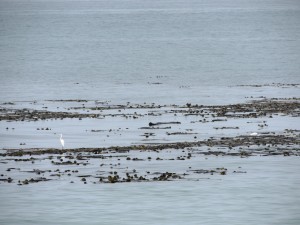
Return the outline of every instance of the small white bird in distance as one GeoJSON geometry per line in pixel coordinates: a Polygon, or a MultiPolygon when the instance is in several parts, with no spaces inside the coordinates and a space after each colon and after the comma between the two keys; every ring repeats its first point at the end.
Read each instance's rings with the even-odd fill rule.
{"type": "Polygon", "coordinates": [[[254,132],[249,135],[251,136],[257,136],[259,134],[255,132],[254,132]]]}
{"type": "Polygon", "coordinates": [[[64,147],[64,138],[63,140],[62,135],[61,133],[60,140],[62,146],[62,150],[64,147]]]}

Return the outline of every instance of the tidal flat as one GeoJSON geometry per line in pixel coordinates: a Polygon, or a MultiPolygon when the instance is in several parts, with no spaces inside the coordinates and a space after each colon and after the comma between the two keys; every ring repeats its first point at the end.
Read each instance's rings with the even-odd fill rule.
{"type": "Polygon", "coordinates": [[[184,180],[197,181],[214,177],[234,176],[248,172],[239,165],[226,167],[219,159],[240,159],[256,157],[299,157],[300,131],[298,129],[300,109],[300,102],[298,98],[269,98],[261,97],[240,104],[220,105],[201,105],[189,103],[182,105],[159,105],[154,103],[113,105],[108,102],[78,99],[68,100],[53,100],[26,102],[6,102],[1,104],[0,123],[3,142],[0,157],[1,174],[0,183],[12,185],[34,185],[41,182],[66,182],[72,185],[77,183],[90,184],[144,182],[179,181],[184,180]],[[66,142],[65,147],[60,146],[59,138],[61,132],[66,142]],[[219,163],[210,165],[203,162],[218,159],[219,163]],[[14,140],[14,145],[8,145],[7,140],[14,140]]]}

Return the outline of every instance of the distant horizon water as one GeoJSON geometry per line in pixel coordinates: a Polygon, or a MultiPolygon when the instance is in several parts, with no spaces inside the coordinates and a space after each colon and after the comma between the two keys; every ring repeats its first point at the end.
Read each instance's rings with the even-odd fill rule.
{"type": "Polygon", "coordinates": [[[269,88],[253,89],[229,87],[244,84],[300,83],[300,13],[300,3],[296,1],[247,1],[243,0],[231,1],[208,0],[142,1],[40,1],[0,0],[0,102],[57,99],[90,99],[105,100],[121,103],[129,101],[139,103],[144,102],[181,103],[188,102],[217,104],[222,103],[244,101],[244,97],[261,94],[273,97],[294,97],[299,91],[294,89],[273,89],[269,88]]]}

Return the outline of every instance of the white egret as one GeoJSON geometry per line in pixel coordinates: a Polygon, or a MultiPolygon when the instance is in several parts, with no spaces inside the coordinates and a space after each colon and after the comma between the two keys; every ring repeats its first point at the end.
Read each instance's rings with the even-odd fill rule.
{"type": "Polygon", "coordinates": [[[257,136],[259,134],[256,132],[254,132],[249,135],[251,136],[257,136]]]}
{"type": "Polygon", "coordinates": [[[64,147],[64,138],[63,140],[62,135],[61,133],[60,140],[62,146],[62,150],[64,147]]]}

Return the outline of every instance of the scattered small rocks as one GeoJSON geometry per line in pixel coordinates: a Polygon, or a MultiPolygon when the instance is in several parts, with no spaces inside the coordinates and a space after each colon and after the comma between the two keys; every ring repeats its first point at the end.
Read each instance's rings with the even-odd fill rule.
{"type": "Polygon", "coordinates": [[[174,124],[181,124],[181,122],[159,122],[155,123],[151,122],[149,124],[150,127],[155,126],[163,125],[174,124]]]}
{"type": "Polygon", "coordinates": [[[36,178],[26,179],[22,181],[18,181],[18,185],[27,185],[31,183],[36,183],[44,181],[49,181],[52,179],[48,179],[44,177],[40,177],[36,178]]]}

